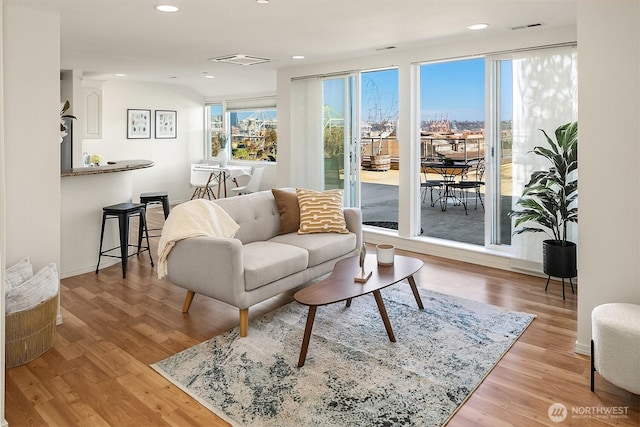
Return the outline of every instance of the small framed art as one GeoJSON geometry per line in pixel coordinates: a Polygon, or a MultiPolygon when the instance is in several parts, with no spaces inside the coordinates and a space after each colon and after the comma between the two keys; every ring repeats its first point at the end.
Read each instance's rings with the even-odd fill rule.
{"type": "Polygon", "coordinates": [[[127,139],[147,139],[151,138],[151,110],[137,109],[127,109],[127,139]]]}
{"type": "Polygon", "coordinates": [[[173,110],[155,110],[155,138],[160,139],[177,138],[177,112],[173,110]]]}

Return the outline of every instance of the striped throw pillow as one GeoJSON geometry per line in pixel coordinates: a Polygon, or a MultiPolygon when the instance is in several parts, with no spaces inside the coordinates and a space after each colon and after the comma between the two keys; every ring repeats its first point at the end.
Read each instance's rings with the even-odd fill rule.
{"type": "Polygon", "coordinates": [[[304,189],[296,189],[300,211],[300,226],[298,232],[299,234],[320,233],[332,232],[339,233],[348,233],[343,213],[342,196],[342,189],[337,189],[321,192],[304,189]]]}

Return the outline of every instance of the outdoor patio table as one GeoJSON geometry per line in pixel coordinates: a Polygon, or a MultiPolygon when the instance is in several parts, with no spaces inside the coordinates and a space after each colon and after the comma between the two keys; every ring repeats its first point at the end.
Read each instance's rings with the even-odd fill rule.
{"type": "Polygon", "coordinates": [[[450,184],[454,183],[465,175],[471,165],[467,163],[457,163],[446,165],[440,162],[422,162],[421,165],[422,172],[424,173],[426,179],[426,174],[431,173],[442,175],[442,184],[444,187],[444,194],[441,194],[434,204],[438,201],[440,202],[441,210],[446,212],[448,200],[451,199],[458,202],[466,207],[465,202],[459,198],[451,191],[450,184]]]}

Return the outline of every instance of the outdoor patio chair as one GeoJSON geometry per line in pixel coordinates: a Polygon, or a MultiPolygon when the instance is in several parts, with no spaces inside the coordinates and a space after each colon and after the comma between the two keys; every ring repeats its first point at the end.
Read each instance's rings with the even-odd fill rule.
{"type": "MultiPolygon", "coordinates": [[[[421,195],[422,201],[424,204],[426,197],[428,191],[430,194],[430,204],[433,208],[436,202],[441,195],[442,188],[443,184],[443,180],[435,179],[428,179],[427,170],[422,166],[421,170],[424,175],[425,181],[420,183],[421,191],[421,195]],[[438,197],[434,201],[433,192],[436,188],[438,192],[438,197]]],[[[431,155],[422,159],[423,162],[428,162],[433,161],[431,155]]]]}
{"type": "Polygon", "coordinates": [[[477,203],[479,199],[484,211],[484,205],[480,188],[485,185],[483,178],[485,170],[485,163],[484,159],[478,159],[476,160],[471,160],[467,163],[473,165],[467,173],[467,177],[471,174],[475,174],[474,179],[463,179],[457,182],[447,184],[451,189],[459,191],[460,195],[459,199],[461,200],[466,210],[468,203],[469,192],[473,190],[475,191],[475,205],[474,209],[477,209],[477,203]]]}
{"type": "Polygon", "coordinates": [[[427,192],[430,192],[430,204],[433,208],[436,202],[440,196],[443,182],[440,180],[428,180],[424,182],[421,182],[420,187],[421,185],[421,190],[422,202],[425,202],[427,192]],[[438,190],[439,197],[434,200],[433,193],[434,189],[438,190]]]}

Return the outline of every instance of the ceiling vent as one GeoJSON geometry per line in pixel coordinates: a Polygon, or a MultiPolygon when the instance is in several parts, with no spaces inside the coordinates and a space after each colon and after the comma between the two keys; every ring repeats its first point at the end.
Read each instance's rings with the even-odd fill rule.
{"type": "Polygon", "coordinates": [[[519,30],[531,28],[539,27],[544,25],[544,23],[535,23],[531,24],[528,24],[519,26],[511,27],[511,30],[519,30]]]}
{"type": "Polygon", "coordinates": [[[269,62],[269,59],[261,58],[248,55],[240,54],[236,54],[232,55],[228,55],[216,58],[209,59],[210,61],[226,63],[240,65],[254,65],[262,63],[269,62]]]}

